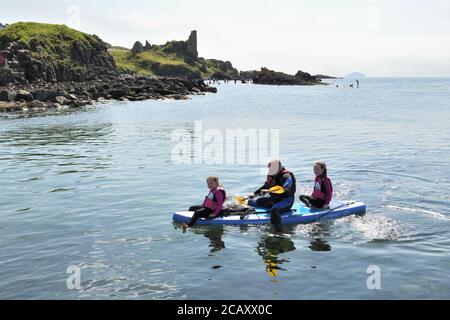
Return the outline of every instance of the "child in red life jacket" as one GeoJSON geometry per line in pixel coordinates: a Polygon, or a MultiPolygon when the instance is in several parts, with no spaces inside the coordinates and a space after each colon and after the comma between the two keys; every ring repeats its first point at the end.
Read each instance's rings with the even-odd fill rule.
{"type": "Polygon", "coordinates": [[[333,190],[331,181],[327,175],[327,168],[325,162],[321,161],[314,162],[314,172],[316,176],[314,180],[314,187],[313,192],[311,196],[305,195],[301,195],[300,199],[306,206],[314,208],[322,209],[328,209],[332,196],[333,190]]]}
{"type": "Polygon", "coordinates": [[[190,207],[188,211],[196,211],[192,217],[191,221],[187,224],[183,223],[182,228],[185,229],[188,227],[192,227],[197,221],[200,218],[208,218],[213,219],[219,217],[221,214],[222,210],[226,197],[226,193],[222,186],[220,185],[218,177],[212,176],[207,178],[207,184],[210,191],[205,198],[203,205],[190,207]]]}

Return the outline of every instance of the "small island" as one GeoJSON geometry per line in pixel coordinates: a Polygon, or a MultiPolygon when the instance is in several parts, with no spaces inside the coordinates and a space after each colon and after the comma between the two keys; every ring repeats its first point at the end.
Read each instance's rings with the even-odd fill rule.
{"type": "Polygon", "coordinates": [[[255,75],[253,79],[253,83],[257,84],[274,85],[324,85],[321,80],[315,77],[308,73],[299,70],[295,75],[290,75],[285,73],[279,72],[274,71],[267,68],[263,67],[259,73],[255,75]]]}

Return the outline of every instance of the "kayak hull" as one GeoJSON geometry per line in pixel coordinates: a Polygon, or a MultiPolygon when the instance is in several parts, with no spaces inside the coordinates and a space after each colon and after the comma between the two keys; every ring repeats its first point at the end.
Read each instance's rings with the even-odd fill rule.
{"type": "MultiPolygon", "coordinates": [[[[295,203],[290,212],[280,214],[283,224],[306,224],[319,221],[336,219],[352,215],[363,215],[366,211],[366,206],[364,203],[356,201],[333,201],[330,206],[331,209],[327,210],[319,209],[312,209],[307,207],[302,203],[295,203]]],[[[195,225],[249,225],[270,224],[270,213],[267,212],[267,209],[260,208],[256,208],[256,213],[247,215],[244,219],[240,219],[240,215],[233,215],[225,217],[221,217],[214,219],[199,219],[195,225]]],[[[181,223],[188,223],[191,219],[194,212],[185,211],[183,212],[175,212],[173,215],[173,221],[181,223]]]]}

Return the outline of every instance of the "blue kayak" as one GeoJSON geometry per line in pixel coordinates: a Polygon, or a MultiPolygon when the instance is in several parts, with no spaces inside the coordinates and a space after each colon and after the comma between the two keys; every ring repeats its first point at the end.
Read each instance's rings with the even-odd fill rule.
{"type": "MultiPolygon", "coordinates": [[[[364,203],[356,201],[332,201],[330,205],[330,209],[325,210],[321,209],[312,209],[306,206],[302,203],[295,203],[293,206],[291,211],[280,215],[282,219],[283,224],[305,224],[325,220],[335,219],[353,215],[363,215],[366,211],[366,206],[364,203]]],[[[255,213],[249,214],[242,220],[239,215],[233,215],[221,217],[214,219],[199,219],[196,225],[245,225],[270,224],[270,214],[267,209],[261,208],[255,208],[255,213]]],[[[173,221],[181,223],[188,223],[190,220],[194,212],[185,211],[183,212],[175,212],[173,215],[173,221]]]]}

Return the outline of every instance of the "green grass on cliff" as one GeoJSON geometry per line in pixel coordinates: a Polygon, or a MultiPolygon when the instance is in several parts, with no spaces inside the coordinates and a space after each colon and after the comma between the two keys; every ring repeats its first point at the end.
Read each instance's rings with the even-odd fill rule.
{"type": "Polygon", "coordinates": [[[142,75],[171,75],[172,70],[174,74],[179,73],[182,75],[194,74],[198,71],[193,67],[186,64],[184,60],[178,57],[174,54],[167,54],[163,52],[155,51],[147,51],[137,54],[133,54],[131,50],[120,48],[112,48],[108,51],[114,58],[117,66],[120,71],[126,73],[134,73],[142,75]]]}
{"type": "MultiPolygon", "coordinates": [[[[73,57],[86,56],[95,49],[107,48],[101,39],[94,35],[89,35],[62,25],[28,22],[17,22],[0,31],[0,50],[4,49],[12,42],[18,42],[29,48],[33,57],[37,60],[45,61],[67,66],[71,68],[83,67],[81,61],[75,61],[73,57]]],[[[150,50],[135,55],[127,48],[112,47],[108,51],[114,59],[119,70],[124,73],[133,73],[143,75],[202,77],[209,77],[217,72],[232,77],[238,77],[238,71],[232,67],[231,63],[213,59],[193,58],[185,52],[183,41],[173,41],[161,46],[155,46],[150,50]]],[[[105,50],[103,54],[108,55],[105,50]]]]}
{"type": "Polygon", "coordinates": [[[150,69],[146,69],[142,66],[139,66],[136,60],[131,57],[130,50],[126,49],[112,48],[108,50],[110,54],[114,57],[117,67],[121,73],[130,73],[144,75],[154,75],[150,69]]]}
{"type": "Polygon", "coordinates": [[[234,72],[237,76],[237,71],[224,68],[221,61],[217,60],[209,60],[201,58],[195,59],[185,56],[167,51],[164,46],[137,54],[133,54],[129,49],[114,47],[109,49],[109,53],[114,57],[117,66],[120,71],[126,73],[134,73],[142,75],[177,76],[185,76],[194,75],[201,76],[206,78],[217,72],[222,72],[231,76],[234,72]]]}
{"type": "Polygon", "coordinates": [[[33,56],[53,58],[60,61],[67,61],[71,54],[72,46],[74,42],[81,48],[85,48],[98,47],[102,41],[98,37],[86,34],[63,25],[28,22],[17,22],[0,31],[0,48],[4,48],[9,42],[20,42],[28,45],[33,53],[33,56]]]}

